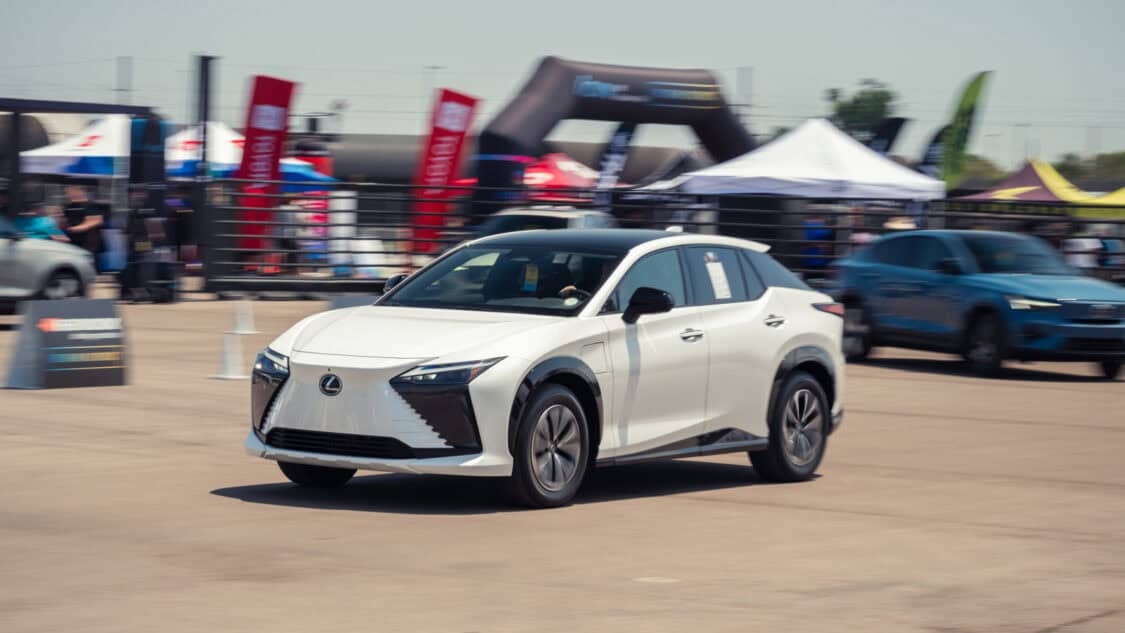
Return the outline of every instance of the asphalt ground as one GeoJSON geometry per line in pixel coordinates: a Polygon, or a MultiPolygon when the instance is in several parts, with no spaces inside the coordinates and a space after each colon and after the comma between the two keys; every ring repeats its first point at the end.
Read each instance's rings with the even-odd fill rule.
{"type": "MultiPolygon", "coordinates": [[[[305,491],[286,483],[273,463],[244,455],[241,445],[248,427],[248,383],[207,379],[218,370],[223,331],[231,327],[233,302],[191,301],[169,306],[124,306],[131,366],[129,386],[45,391],[0,391],[0,632],[333,631],[517,632],[652,631],[881,631],[1089,633],[1125,631],[1125,383],[1099,381],[1091,365],[1023,364],[996,380],[972,377],[951,357],[880,349],[871,363],[849,367],[845,422],[831,441],[817,480],[778,486],[757,480],[744,455],[598,470],[571,508],[531,512],[508,507],[495,481],[382,474],[362,475],[340,491],[305,491]]],[[[260,335],[241,337],[245,363],[276,334],[323,303],[258,301],[253,305],[260,335]]],[[[0,329],[0,359],[6,364],[18,332],[0,329]]]]}

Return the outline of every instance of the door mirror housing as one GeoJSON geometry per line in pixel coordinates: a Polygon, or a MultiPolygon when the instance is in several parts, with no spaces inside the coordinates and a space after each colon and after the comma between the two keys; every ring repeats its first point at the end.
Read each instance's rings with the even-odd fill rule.
{"type": "Polygon", "coordinates": [[[953,276],[960,275],[962,272],[961,268],[957,260],[953,258],[946,258],[938,261],[937,269],[940,273],[953,276]]]}
{"type": "Polygon", "coordinates": [[[641,315],[669,312],[674,306],[674,300],[668,292],[650,287],[639,287],[634,292],[630,299],[627,307],[622,316],[623,320],[627,323],[635,323],[641,315]]]}
{"type": "Polygon", "coordinates": [[[385,293],[398,285],[410,275],[406,273],[401,273],[392,276],[387,279],[384,284],[383,291],[385,293]]]}

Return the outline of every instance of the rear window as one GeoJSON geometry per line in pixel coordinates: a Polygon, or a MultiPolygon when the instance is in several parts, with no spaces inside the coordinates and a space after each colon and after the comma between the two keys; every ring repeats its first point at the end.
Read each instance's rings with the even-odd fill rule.
{"type": "Polygon", "coordinates": [[[767,253],[748,251],[743,251],[757,275],[767,287],[782,287],[806,290],[811,290],[796,274],[786,268],[767,253]]]}

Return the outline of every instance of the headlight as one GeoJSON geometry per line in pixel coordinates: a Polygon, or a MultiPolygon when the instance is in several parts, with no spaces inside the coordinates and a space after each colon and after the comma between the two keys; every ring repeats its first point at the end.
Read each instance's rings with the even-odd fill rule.
{"type": "Polygon", "coordinates": [[[445,364],[420,365],[396,377],[392,382],[396,382],[415,385],[454,385],[467,384],[489,368],[503,359],[505,357],[499,357],[488,359],[445,364]]]}
{"type": "Polygon", "coordinates": [[[1017,296],[1006,296],[1012,310],[1031,310],[1055,308],[1060,307],[1059,303],[1050,301],[1033,299],[1017,296]]]}
{"type": "Polygon", "coordinates": [[[254,369],[271,374],[289,374],[289,361],[288,357],[277,352],[268,347],[260,353],[256,359],[254,369]]]}

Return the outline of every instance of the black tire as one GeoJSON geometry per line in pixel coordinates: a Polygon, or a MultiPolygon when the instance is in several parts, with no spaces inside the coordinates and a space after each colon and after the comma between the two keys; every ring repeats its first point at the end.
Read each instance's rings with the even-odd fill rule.
{"type": "Polygon", "coordinates": [[[1122,365],[1122,361],[1118,360],[1104,360],[1100,362],[1100,366],[1103,376],[1108,380],[1115,380],[1120,376],[1122,365]]]}
{"type": "Polygon", "coordinates": [[[848,362],[861,362],[869,356],[873,346],[872,342],[873,337],[869,314],[858,301],[853,299],[845,302],[844,332],[842,344],[845,357],[848,362]]]}
{"type": "Polygon", "coordinates": [[[753,451],[749,453],[751,464],[758,475],[767,481],[776,482],[795,482],[808,480],[812,477],[822,460],[827,446],[828,430],[831,423],[831,411],[824,389],[812,375],[802,371],[797,371],[788,376],[782,385],[772,407],[769,422],[769,445],[765,451],[753,451]],[[814,417],[808,416],[801,428],[794,427],[790,414],[791,408],[800,399],[815,401],[819,419],[814,429],[814,417]],[[807,444],[800,444],[803,435],[807,444]],[[812,438],[814,430],[818,437],[812,438]],[[800,448],[806,446],[807,451],[800,448]]]}
{"type": "Polygon", "coordinates": [[[996,376],[1001,372],[1005,355],[1004,334],[1003,326],[998,316],[991,313],[982,313],[974,317],[970,322],[966,331],[964,347],[962,356],[976,374],[986,376],[996,376]]]}
{"type": "Polygon", "coordinates": [[[67,269],[60,269],[52,272],[39,293],[39,299],[61,299],[85,296],[81,279],[74,271],[67,269]]]}
{"type": "Polygon", "coordinates": [[[292,482],[302,487],[325,488],[334,488],[344,486],[354,475],[357,470],[353,469],[336,468],[279,461],[278,465],[283,474],[292,482]]]}
{"type": "Polygon", "coordinates": [[[509,493],[516,504],[535,508],[559,507],[570,503],[581,486],[589,466],[590,448],[588,425],[581,403],[570,390],[558,385],[551,384],[538,389],[531,397],[522,414],[516,436],[513,458],[513,473],[509,481],[509,493]],[[561,420],[557,424],[559,432],[553,433],[554,427],[548,418],[541,428],[541,419],[546,415],[573,421],[573,427],[561,420]],[[568,434],[571,427],[577,434],[577,440],[568,434]],[[536,467],[537,460],[547,468],[541,470],[536,467]],[[557,473],[558,481],[551,481],[557,473]]]}

